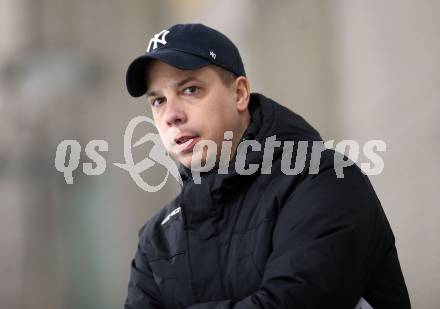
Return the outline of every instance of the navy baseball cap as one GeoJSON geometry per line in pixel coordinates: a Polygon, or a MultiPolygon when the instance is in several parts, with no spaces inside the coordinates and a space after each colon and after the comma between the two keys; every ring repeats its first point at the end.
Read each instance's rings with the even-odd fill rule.
{"type": "Polygon", "coordinates": [[[177,24],[167,29],[155,34],[150,40],[145,54],[138,57],[132,61],[128,68],[126,76],[126,83],[128,91],[132,97],[136,97],[143,96],[146,92],[145,72],[147,64],[153,59],[160,60],[179,69],[187,70],[200,68],[210,64],[214,64],[239,76],[246,76],[241,57],[237,48],[230,39],[218,31],[202,24],[177,24]]]}

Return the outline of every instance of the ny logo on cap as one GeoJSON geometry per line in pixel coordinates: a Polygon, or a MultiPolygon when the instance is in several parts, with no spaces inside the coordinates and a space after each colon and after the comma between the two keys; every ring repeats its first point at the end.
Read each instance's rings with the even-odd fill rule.
{"type": "Polygon", "coordinates": [[[162,30],[161,32],[154,35],[153,38],[150,39],[149,44],[147,48],[147,52],[150,52],[150,49],[153,42],[154,44],[152,49],[154,50],[158,47],[157,44],[160,43],[164,45],[168,42],[165,39],[166,35],[171,31],[166,30],[162,30]]]}

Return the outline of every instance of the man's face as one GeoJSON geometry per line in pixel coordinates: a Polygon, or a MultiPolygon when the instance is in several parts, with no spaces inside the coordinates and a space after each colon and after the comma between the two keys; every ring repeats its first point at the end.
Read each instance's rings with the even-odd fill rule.
{"type": "MultiPolygon", "coordinates": [[[[237,94],[235,81],[229,85],[225,85],[215,68],[208,66],[195,70],[181,70],[160,61],[156,60],[149,64],[146,74],[147,86],[147,98],[150,105],[155,123],[165,147],[174,158],[187,167],[191,167],[194,145],[201,140],[211,140],[217,144],[216,159],[218,161],[222,141],[224,140],[224,131],[233,131],[233,148],[235,147],[243,132],[240,116],[243,112],[243,108],[237,102],[237,94]]],[[[203,160],[207,160],[207,153],[199,154],[203,160]]]]}

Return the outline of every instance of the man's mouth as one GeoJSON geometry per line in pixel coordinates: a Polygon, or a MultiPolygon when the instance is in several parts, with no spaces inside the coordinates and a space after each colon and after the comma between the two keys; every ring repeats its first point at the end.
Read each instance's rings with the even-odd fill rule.
{"type": "Polygon", "coordinates": [[[195,136],[185,136],[175,139],[175,143],[178,145],[182,144],[193,138],[195,136]]]}
{"type": "Polygon", "coordinates": [[[187,136],[182,136],[177,138],[174,140],[175,146],[175,152],[177,153],[181,153],[190,152],[198,141],[199,141],[199,137],[197,136],[193,136],[185,135],[187,136]]]}

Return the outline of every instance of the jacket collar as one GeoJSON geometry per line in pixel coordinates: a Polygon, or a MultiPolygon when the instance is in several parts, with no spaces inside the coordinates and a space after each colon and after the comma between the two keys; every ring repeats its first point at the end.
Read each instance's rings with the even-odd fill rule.
{"type": "MultiPolygon", "coordinates": [[[[298,141],[301,140],[322,140],[318,132],[301,117],[288,109],[258,93],[252,93],[250,98],[249,109],[251,116],[251,120],[249,125],[242,137],[241,141],[248,140],[257,140],[262,146],[261,151],[248,151],[246,158],[246,166],[249,164],[258,164],[260,167],[263,160],[263,151],[266,138],[275,135],[277,140],[281,141],[288,140],[298,141]]],[[[238,174],[235,168],[236,155],[231,160],[229,166],[228,174],[219,174],[217,168],[214,168],[208,172],[201,173],[201,182],[208,182],[213,198],[219,197],[230,189],[235,189],[239,186],[245,184],[252,179],[260,174],[260,169],[252,175],[246,176],[238,174]]],[[[180,164],[179,169],[184,184],[193,182],[191,170],[180,164]]],[[[282,151],[282,147],[277,147],[274,154],[275,156],[282,151]]]]}

